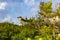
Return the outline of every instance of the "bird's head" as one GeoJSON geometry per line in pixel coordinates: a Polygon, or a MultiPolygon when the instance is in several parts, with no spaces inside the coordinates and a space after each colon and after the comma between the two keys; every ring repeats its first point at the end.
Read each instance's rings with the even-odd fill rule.
{"type": "Polygon", "coordinates": [[[23,19],[22,18],[20,15],[18,18],[17,16],[18,20],[19,20],[23,19]]]}
{"type": "Polygon", "coordinates": [[[23,18],[20,16],[18,17],[16,18],[23,18]]]}
{"type": "Polygon", "coordinates": [[[20,16],[18,17],[17,17],[20,23],[25,24],[26,24],[25,20],[20,16]]]}

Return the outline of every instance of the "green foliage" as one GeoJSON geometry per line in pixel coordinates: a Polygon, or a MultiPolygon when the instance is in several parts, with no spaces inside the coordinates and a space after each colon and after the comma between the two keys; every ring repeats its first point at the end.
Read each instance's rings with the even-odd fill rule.
{"type": "Polygon", "coordinates": [[[41,2],[40,5],[40,9],[47,13],[50,13],[52,11],[51,6],[52,6],[52,2],[48,2],[48,3],[41,2]]]}
{"type": "MultiPolygon", "coordinates": [[[[33,26],[29,24],[24,26],[18,26],[18,25],[16,25],[9,23],[6,24],[6,23],[1,23],[2,25],[0,27],[1,29],[0,29],[0,38],[9,38],[13,40],[26,40],[29,38],[36,40],[39,39],[40,37],[44,39],[44,37],[46,37],[47,35],[50,35],[51,36],[53,34],[51,33],[52,32],[52,29],[50,29],[50,27],[47,27],[45,28],[45,26],[44,27],[41,27],[41,30],[38,30],[38,28],[33,28],[33,26]],[[39,37],[36,37],[36,36],[39,36],[39,37]],[[3,25],[4,25],[4,28],[3,25]],[[8,26],[8,25],[10,25],[8,26]],[[47,30],[49,30],[47,31],[47,30]],[[46,35],[46,34],[48,34],[46,35]],[[50,32],[51,31],[51,32],[50,32]]],[[[36,26],[38,26],[36,25],[36,26]]]]}
{"type": "Polygon", "coordinates": [[[41,27],[41,30],[37,30],[37,29],[32,27],[32,25],[29,24],[24,26],[13,25],[15,24],[7,23],[7,24],[6,23],[0,23],[0,24],[3,24],[0,26],[0,38],[10,38],[11,40],[27,40],[28,38],[31,38],[33,40],[34,39],[35,40],[39,39],[41,37],[42,38],[46,37],[47,35],[50,35],[51,37],[52,33],[51,32],[53,32],[51,31],[52,29],[49,28],[49,27],[47,27],[45,28],[45,27],[41,27]],[[39,37],[36,37],[36,36],[39,36],[39,37]],[[3,27],[3,25],[5,26],[3,27]],[[6,26],[9,25],[9,26],[6,26]],[[49,30],[47,31],[47,30],[49,30]],[[46,34],[48,34],[46,35],[46,34]],[[30,25],[30,26],[29,25],[30,25]],[[51,31],[51,32],[50,31],[51,31]]]}
{"type": "Polygon", "coordinates": [[[56,15],[60,16],[60,4],[56,10],[56,15]]]}
{"type": "MultiPolygon", "coordinates": [[[[57,15],[58,17],[60,12],[59,11],[57,11],[55,16],[52,16],[52,15],[55,15],[50,13],[52,13],[52,8],[51,7],[52,6],[52,2],[47,2],[47,3],[41,2],[39,6],[40,6],[40,11],[38,12],[39,17],[36,17],[36,19],[35,18],[26,19],[27,20],[27,24],[24,25],[23,24],[19,26],[19,25],[13,24],[13,23],[9,23],[9,22],[3,22],[3,23],[0,23],[0,38],[3,38],[5,40],[4,38],[8,38],[8,39],[6,39],[6,40],[54,40],[55,38],[57,40],[59,39],[59,36],[57,36],[59,32],[58,32],[58,30],[57,30],[57,24],[58,24],[58,26],[60,25],[58,20],[58,22],[55,21],[55,22],[52,23],[50,22],[49,18],[52,18],[55,17],[57,15]],[[54,36],[53,34],[55,34],[54,36]],[[53,32],[55,32],[53,33],[53,32]],[[52,16],[52,17],[51,16],[52,16]],[[54,23],[54,24],[53,24],[54,23]],[[55,37],[56,36],[56,37],[55,37]]],[[[58,27],[59,29],[60,27],[58,27]]],[[[60,10],[59,8],[58,8],[60,10]]],[[[54,19],[55,20],[55,19],[54,19]]],[[[52,20],[51,20],[52,21],[52,20]]]]}
{"type": "Polygon", "coordinates": [[[51,14],[50,14],[52,11],[52,2],[46,2],[48,3],[41,2],[39,8],[40,6],[40,12],[38,12],[39,14],[44,16],[45,17],[51,17],[51,14]]]}

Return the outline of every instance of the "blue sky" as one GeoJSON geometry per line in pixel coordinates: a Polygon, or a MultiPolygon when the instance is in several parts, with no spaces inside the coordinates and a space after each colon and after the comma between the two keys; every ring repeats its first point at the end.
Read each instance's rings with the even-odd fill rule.
{"type": "MultiPolygon", "coordinates": [[[[29,18],[36,15],[38,10],[39,10],[39,4],[41,0],[0,0],[0,22],[5,22],[5,21],[8,21],[8,22],[20,23],[18,22],[18,19],[17,18],[18,16],[22,16],[24,18],[27,17],[29,18]]],[[[56,6],[59,1],[59,0],[54,0],[54,1],[52,0],[53,1],[53,7],[56,6]]],[[[49,1],[49,0],[45,0],[45,2],[49,1]]],[[[43,1],[44,1],[44,0],[43,1]]]]}

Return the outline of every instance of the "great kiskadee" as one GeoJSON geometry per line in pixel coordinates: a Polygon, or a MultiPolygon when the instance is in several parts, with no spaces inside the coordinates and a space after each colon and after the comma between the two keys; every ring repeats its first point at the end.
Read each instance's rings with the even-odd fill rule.
{"type": "Polygon", "coordinates": [[[20,23],[25,24],[27,23],[25,19],[24,19],[20,16],[18,17],[17,17],[20,23]]]}

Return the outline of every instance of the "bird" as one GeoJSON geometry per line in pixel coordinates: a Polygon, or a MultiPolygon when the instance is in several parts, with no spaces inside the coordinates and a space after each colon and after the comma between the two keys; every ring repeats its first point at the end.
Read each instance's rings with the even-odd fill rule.
{"type": "Polygon", "coordinates": [[[20,15],[19,17],[17,17],[20,23],[25,24],[27,24],[27,20],[23,19],[20,15]]]}

